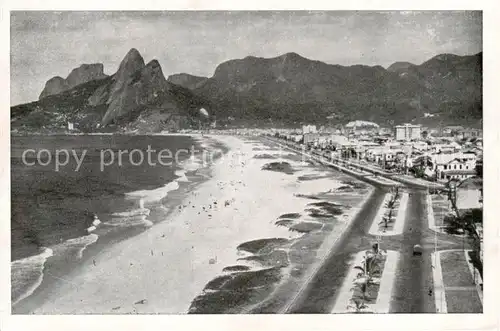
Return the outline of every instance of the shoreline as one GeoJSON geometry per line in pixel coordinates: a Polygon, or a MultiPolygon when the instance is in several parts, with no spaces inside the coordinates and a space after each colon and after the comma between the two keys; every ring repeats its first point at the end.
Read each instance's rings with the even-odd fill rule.
{"type": "MultiPolygon", "coordinates": [[[[65,256],[54,254],[50,254],[41,265],[42,274],[34,284],[29,286],[27,292],[19,296],[16,301],[12,301],[11,308],[11,314],[29,314],[48,299],[54,289],[63,282],[69,283],[68,279],[93,266],[92,257],[108,250],[119,243],[135,237],[164,221],[157,219],[153,222],[147,219],[149,213],[146,213],[142,222],[121,226],[117,223],[118,231],[114,230],[112,224],[99,221],[92,231],[82,237],[69,238],[60,244],[47,247],[51,252],[66,249],[71,250],[72,254],[65,256]],[[90,236],[97,237],[90,242],[64,248],[60,245],[76,243],[90,236]],[[107,230],[104,234],[96,235],[94,231],[103,229],[107,230]],[[72,252],[77,248],[76,254],[72,252]]],[[[168,191],[168,200],[161,205],[167,211],[163,218],[167,219],[174,212],[176,207],[181,204],[187,195],[209,179],[211,175],[201,174],[206,171],[211,172],[211,164],[207,167],[194,170],[181,169],[174,171],[178,177],[181,172],[181,177],[177,178],[166,184],[156,189],[161,189],[174,182],[182,183],[177,189],[168,191]],[[193,174],[199,170],[200,174],[193,174]],[[188,181],[186,174],[190,177],[188,181]]],[[[185,135],[193,139],[202,148],[218,147],[224,149],[227,153],[227,148],[216,141],[201,139],[195,136],[185,135]]],[[[24,258],[11,261],[11,265],[25,260],[36,259],[46,253],[40,252],[39,254],[28,256],[24,258]]],[[[132,195],[127,198],[128,192],[123,199],[138,200],[132,195]]],[[[118,212],[114,214],[126,214],[131,212],[118,212]]]]}
{"type": "MultiPolygon", "coordinates": [[[[237,247],[244,243],[258,238],[281,237],[295,238],[298,236],[286,228],[274,225],[273,216],[293,211],[294,203],[301,202],[306,208],[308,200],[293,195],[288,206],[270,205],[271,210],[266,210],[254,202],[256,192],[262,192],[262,188],[267,187],[265,181],[272,177],[277,185],[287,178],[286,174],[261,175],[266,179],[255,188],[261,191],[249,192],[236,182],[245,171],[245,159],[239,159],[232,164],[217,164],[210,168],[213,177],[199,185],[180,200],[179,204],[189,206],[190,202],[199,204],[215,198],[219,204],[215,207],[212,200],[210,208],[218,208],[218,216],[204,212],[203,223],[193,224],[195,218],[203,212],[195,207],[179,210],[173,209],[166,220],[157,224],[146,231],[110,246],[98,253],[93,259],[98,267],[92,266],[92,251],[88,248],[84,254],[88,257],[69,277],[74,286],[63,284],[51,294],[52,300],[48,300],[37,309],[31,311],[37,314],[66,313],[109,313],[113,314],[174,313],[186,312],[193,299],[202,292],[208,282],[224,274],[223,268],[242,263],[238,260],[242,256],[237,247]],[[239,201],[231,201],[231,208],[223,209],[220,199],[232,194],[237,195],[239,201]],[[232,193],[228,195],[220,195],[220,181],[226,181],[226,188],[231,187],[232,193]],[[244,221],[243,219],[260,221],[260,228],[244,221]],[[190,282],[184,286],[177,282],[183,279],[190,282]],[[146,284],[136,282],[145,278],[146,284]],[[145,300],[146,304],[133,304],[145,300]],[[247,206],[251,200],[254,206],[247,206]],[[234,230],[238,232],[238,236],[233,235],[234,230]],[[139,267],[147,270],[147,275],[139,267]],[[226,228],[221,222],[227,222],[226,228]]],[[[239,158],[240,147],[247,152],[253,149],[240,137],[203,135],[230,143],[229,150],[239,158]]],[[[301,185],[305,188],[315,188],[315,182],[304,181],[301,185]]],[[[337,232],[339,225],[343,225],[344,221],[340,221],[331,232],[337,232]]],[[[253,178],[251,175],[246,184],[252,183],[255,173],[253,178]]],[[[331,185],[320,180],[316,184],[331,185]]],[[[260,167],[253,171],[261,174],[260,167]]],[[[356,206],[346,213],[352,213],[356,206]]],[[[372,194],[373,187],[367,195],[372,194]]],[[[261,202],[267,201],[263,196],[261,202]]],[[[231,153],[227,152],[224,157],[231,153]]]]}

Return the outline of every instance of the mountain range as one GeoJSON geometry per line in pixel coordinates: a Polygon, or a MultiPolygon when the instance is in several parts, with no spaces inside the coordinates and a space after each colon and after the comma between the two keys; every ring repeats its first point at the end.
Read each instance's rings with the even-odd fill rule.
{"type": "Polygon", "coordinates": [[[388,67],[359,65],[347,66],[333,65],[305,58],[293,52],[272,58],[249,57],[227,61],[218,65],[212,77],[201,77],[183,73],[172,75],[166,79],[157,59],[146,64],[137,49],[131,49],[122,60],[116,73],[109,76],[104,74],[102,64],[85,64],[73,70],[66,79],[56,76],[47,82],[38,101],[11,107],[11,125],[14,130],[23,131],[55,130],[65,127],[68,120],[82,131],[111,130],[137,130],[144,132],[198,127],[216,119],[219,126],[298,126],[304,123],[327,125],[344,124],[352,120],[366,120],[386,126],[409,122],[433,126],[459,124],[476,127],[482,126],[482,53],[466,56],[447,54],[438,55],[419,65],[406,62],[397,62],[388,67]],[[200,114],[199,108],[208,109],[209,118],[200,114]]]}

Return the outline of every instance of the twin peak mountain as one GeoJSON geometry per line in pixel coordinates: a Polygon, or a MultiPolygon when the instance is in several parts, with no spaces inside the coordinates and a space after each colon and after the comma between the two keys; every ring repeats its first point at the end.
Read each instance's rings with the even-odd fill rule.
{"type": "Polygon", "coordinates": [[[352,120],[361,119],[386,124],[425,118],[424,113],[431,114],[433,122],[458,123],[464,121],[479,123],[482,117],[482,53],[466,56],[447,54],[438,55],[420,65],[398,61],[389,67],[357,65],[349,66],[332,65],[307,59],[295,53],[289,53],[273,58],[248,57],[221,63],[210,78],[183,74],[171,75],[166,79],[157,60],[153,60],[146,64],[137,49],[131,49],[121,62],[116,73],[109,76],[104,73],[102,64],[85,64],[71,71],[67,78],[55,77],[47,82],[37,102],[12,107],[12,127],[27,130],[34,128],[56,129],[62,125],[62,120],[75,122],[77,127],[84,131],[107,127],[151,132],[199,126],[201,120],[199,110],[205,107],[220,124],[285,125],[304,123],[324,123],[326,118],[337,123],[352,120]]]}
{"type": "Polygon", "coordinates": [[[167,81],[157,60],[153,60],[146,64],[140,53],[135,49],[131,49],[122,60],[116,73],[110,76],[103,73],[103,64],[85,64],[73,70],[67,78],[55,77],[48,81],[39,98],[38,104],[49,104],[55,111],[61,98],[69,99],[71,110],[58,109],[62,112],[67,114],[67,120],[78,122],[78,127],[83,127],[89,130],[96,127],[117,126],[123,126],[137,121],[140,116],[167,114],[160,119],[164,122],[176,116],[182,116],[182,112],[191,110],[194,114],[194,108],[202,105],[189,90],[173,84],[167,81]]]}

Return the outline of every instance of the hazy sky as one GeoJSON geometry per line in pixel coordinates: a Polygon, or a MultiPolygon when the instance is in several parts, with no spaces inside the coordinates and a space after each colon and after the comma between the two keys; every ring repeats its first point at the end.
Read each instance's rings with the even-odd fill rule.
{"type": "Polygon", "coordinates": [[[482,16],[480,12],[449,11],[441,12],[364,12],[342,11],[318,12],[178,12],[11,12],[11,105],[37,100],[47,80],[56,75],[66,77],[72,69],[83,63],[103,63],[105,74],[113,74],[127,51],[133,47],[139,50],[146,62],[158,58],[165,76],[182,72],[203,76],[212,76],[217,65],[226,60],[248,56],[273,57],[292,51],[308,58],[334,64],[348,65],[359,64],[388,66],[397,61],[406,61],[419,64],[438,54],[449,53],[461,55],[474,54],[482,50],[482,16]]]}

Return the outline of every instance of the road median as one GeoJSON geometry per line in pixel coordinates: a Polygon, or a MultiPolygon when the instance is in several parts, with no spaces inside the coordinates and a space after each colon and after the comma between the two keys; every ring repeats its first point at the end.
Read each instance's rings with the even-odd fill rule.
{"type": "Polygon", "coordinates": [[[400,193],[390,193],[386,194],[384,201],[379,210],[369,230],[369,234],[379,236],[391,236],[403,233],[409,196],[407,192],[400,193]]]}
{"type": "Polygon", "coordinates": [[[391,299],[393,291],[397,265],[399,258],[399,253],[395,251],[389,251],[385,252],[381,251],[376,252],[372,250],[357,252],[353,257],[349,272],[348,272],[341,287],[334,306],[331,313],[389,313],[391,299]]]}

